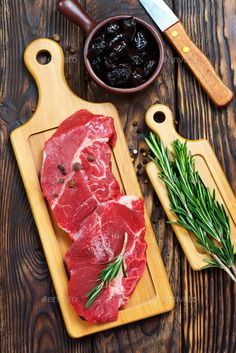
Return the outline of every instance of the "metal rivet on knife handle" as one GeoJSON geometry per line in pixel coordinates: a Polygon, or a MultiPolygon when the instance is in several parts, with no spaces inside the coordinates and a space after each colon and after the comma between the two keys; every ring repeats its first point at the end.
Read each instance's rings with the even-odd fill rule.
{"type": "Polygon", "coordinates": [[[178,33],[177,31],[172,31],[172,35],[173,37],[177,37],[178,33]]]}
{"type": "Polygon", "coordinates": [[[183,48],[183,52],[186,53],[188,53],[190,50],[188,46],[184,46],[183,48]]]}

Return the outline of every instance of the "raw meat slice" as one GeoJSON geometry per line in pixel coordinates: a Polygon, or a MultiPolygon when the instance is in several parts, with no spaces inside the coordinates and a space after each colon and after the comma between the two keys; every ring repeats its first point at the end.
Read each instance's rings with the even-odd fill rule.
{"type": "Polygon", "coordinates": [[[64,121],[50,139],[46,142],[44,150],[44,155],[40,181],[44,196],[46,197],[53,212],[55,219],[59,226],[69,233],[75,233],[78,229],[81,221],[87,217],[99,204],[108,200],[112,199],[120,194],[120,188],[118,183],[112,173],[111,168],[111,152],[108,144],[114,145],[116,140],[113,118],[100,115],[95,115],[85,110],[80,110],[64,121]]]}
{"type": "Polygon", "coordinates": [[[144,239],[145,232],[144,209],[144,201],[136,197],[128,196],[121,196],[115,200],[108,201],[98,206],[81,224],[80,230],[74,236],[75,240],[71,247],[66,254],[65,259],[70,275],[68,294],[75,312],[89,321],[99,323],[117,320],[118,316],[118,309],[126,304],[138,281],[144,271],[146,263],[146,243],[144,239]],[[120,253],[123,246],[125,233],[128,232],[128,240],[124,257],[126,270],[128,277],[124,277],[121,269],[116,278],[105,288],[101,292],[88,309],[84,309],[87,301],[86,294],[98,284],[97,280],[99,272],[103,267],[101,264],[112,259],[120,253]]]}
{"type": "Polygon", "coordinates": [[[146,244],[144,238],[145,231],[144,212],[144,201],[136,197],[126,196],[121,193],[119,185],[111,172],[111,151],[108,144],[114,145],[116,138],[113,119],[99,115],[94,115],[85,110],[80,110],[62,123],[52,137],[45,143],[43,165],[41,171],[41,184],[43,192],[49,203],[56,221],[61,228],[68,232],[74,241],[65,258],[70,275],[69,288],[69,298],[76,312],[90,322],[105,322],[117,320],[119,308],[126,304],[145,268],[146,262],[146,244]],[[124,277],[121,269],[117,275],[101,292],[89,308],[85,309],[87,293],[97,285],[97,279],[103,263],[117,256],[120,252],[123,246],[125,234],[129,235],[125,251],[124,260],[128,278],[124,277]]]}

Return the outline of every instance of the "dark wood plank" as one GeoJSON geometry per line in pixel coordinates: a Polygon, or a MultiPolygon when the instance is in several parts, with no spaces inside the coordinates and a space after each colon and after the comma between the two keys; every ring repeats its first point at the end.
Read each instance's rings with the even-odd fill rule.
{"type": "MultiPolygon", "coordinates": [[[[33,39],[43,36],[50,37],[57,32],[61,37],[61,43],[65,49],[70,45],[73,50],[66,50],[66,75],[73,90],[81,96],[86,98],[86,90],[81,56],[83,36],[76,26],[72,25],[55,12],[55,2],[51,1],[47,3],[40,1],[35,4],[22,1],[20,7],[16,1],[2,1],[1,24],[1,39],[4,50],[0,67],[5,76],[1,83],[1,88],[3,104],[1,108],[1,148],[2,152],[1,165],[1,215],[1,232],[4,240],[1,244],[1,275],[3,286],[1,291],[2,335],[2,345],[5,351],[32,352],[73,352],[106,351],[117,352],[121,350],[130,351],[138,350],[145,351],[148,345],[150,352],[155,351],[156,345],[163,337],[167,344],[161,348],[163,352],[167,352],[169,346],[181,348],[179,304],[175,312],[151,319],[143,322],[78,341],[71,340],[66,333],[51,281],[27,200],[9,142],[9,134],[12,129],[27,120],[31,115],[37,101],[37,93],[35,85],[22,64],[22,57],[25,46],[33,39]]],[[[149,105],[158,100],[158,94],[166,94],[166,101],[174,107],[174,98],[169,93],[174,89],[174,73],[171,65],[167,65],[155,86],[149,92],[144,104],[140,104],[145,95],[129,99],[116,98],[112,99],[117,105],[121,113],[123,125],[132,149],[142,146],[143,135],[136,133],[144,128],[144,112],[149,105]],[[133,129],[133,122],[137,118],[139,126],[133,129]],[[171,80],[167,79],[170,74],[171,80]]],[[[160,235],[159,243],[168,268],[168,273],[172,273],[172,283],[178,295],[179,290],[178,281],[179,275],[178,252],[169,228],[167,229],[157,205],[154,215],[154,221],[160,235]],[[167,252],[163,250],[166,245],[171,249],[167,252]],[[173,265],[176,271],[170,271],[173,265]]],[[[112,10],[114,14],[123,11],[143,16],[145,11],[132,2],[115,2],[112,10]]],[[[101,6],[101,1],[87,4],[90,11],[99,19],[110,14],[111,6],[101,6]],[[99,6],[100,11],[95,10],[99,6]]],[[[94,88],[89,84],[89,96],[95,100],[111,100],[94,88]]],[[[148,194],[149,186],[144,185],[148,194]]]]}
{"type": "MultiPolygon", "coordinates": [[[[185,302],[183,306],[183,326],[184,330],[183,347],[185,352],[236,352],[236,339],[234,334],[236,326],[235,313],[236,309],[235,302],[236,287],[228,277],[220,271],[214,270],[208,270],[195,273],[191,270],[184,256],[182,256],[183,295],[185,302]]],[[[235,131],[235,99],[228,108],[220,110],[216,109],[203,92],[191,74],[184,65],[178,65],[178,117],[181,134],[188,138],[208,138],[212,145],[231,184],[232,188],[236,192],[236,182],[234,176],[236,172],[235,131]]],[[[233,71],[236,67],[235,57],[236,43],[235,21],[236,3],[229,0],[207,1],[197,2],[193,0],[176,1],[176,12],[182,20],[191,37],[207,55],[226,84],[235,92],[233,71]]]]}
{"type": "MultiPolygon", "coordinates": [[[[4,240],[1,244],[1,254],[16,252],[13,257],[3,257],[2,275],[4,279],[1,304],[3,316],[3,346],[6,351],[11,351],[13,344],[18,352],[33,351],[45,352],[54,351],[60,352],[99,351],[107,351],[107,342],[109,342],[109,351],[114,352],[125,349],[124,351],[145,350],[148,345],[150,351],[155,351],[156,343],[164,338],[167,344],[161,348],[163,352],[169,350],[168,346],[180,347],[179,304],[175,312],[158,317],[130,326],[82,340],[78,342],[70,340],[66,334],[49,275],[36,230],[8,139],[10,130],[30,117],[32,108],[36,105],[37,95],[34,83],[23,67],[21,59],[25,45],[35,37],[46,36],[50,37],[55,33],[61,34],[61,42],[65,49],[69,44],[76,49],[74,57],[81,61],[81,41],[78,35],[78,29],[56,14],[54,5],[51,1],[46,9],[43,2],[28,7],[25,1],[22,2],[22,7],[18,9],[15,1],[8,2],[3,2],[2,24],[3,22],[2,43],[7,37],[7,28],[11,28],[9,46],[1,60],[1,70],[10,75],[1,82],[4,102],[1,108],[2,138],[2,150],[4,154],[1,160],[1,170],[5,170],[1,177],[1,196],[2,204],[1,223],[4,240]],[[19,20],[14,24],[10,6],[16,9],[19,20]],[[15,75],[21,79],[15,85],[15,75]],[[20,43],[16,40],[22,36],[24,40],[20,43]],[[18,193],[11,190],[15,188],[19,189],[18,193]],[[18,56],[13,56],[14,52],[18,52],[18,56]],[[5,298],[9,299],[4,306],[5,298]],[[11,184],[6,182],[11,179],[11,184]],[[177,329],[172,329],[173,324],[177,329]],[[8,185],[7,189],[2,185],[8,185]],[[13,225],[9,228],[11,221],[13,225]]],[[[158,100],[159,94],[165,94],[167,103],[174,107],[174,99],[167,93],[173,91],[174,83],[174,74],[170,64],[166,66],[156,85],[148,93],[148,99],[144,99],[145,95],[129,99],[113,98],[121,113],[122,120],[130,145],[132,149],[142,146],[143,135],[137,134],[137,130],[143,131],[144,125],[144,114],[147,107],[158,100]],[[132,122],[138,119],[138,126],[134,128],[132,122]],[[173,79],[167,79],[169,74],[173,79]],[[144,104],[139,103],[144,100],[144,104]]],[[[168,268],[168,273],[172,273],[172,282],[178,294],[178,249],[173,241],[170,229],[166,229],[163,219],[163,213],[157,205],[154,214],[154,221],[160,235],[159,243],[168,268]],[[170,251],[162,250],[168,246],[170,251]],[[171,271],[171,267],[175,267],[175,272],[171,271]]],[[[70,60],[69,51],[67,57],[66,73],[72,88],[82,96],[86,96],[86,90],[83,83],[83,64],[81,71],[70,60]]],[[[144,16],[144,12],[137,4],[115,3],[113,13],[124,11],[144,16]]],[[[109,100],[106,96],[93,88],[91,83],[89,87],[90,97],[96,100],[109,100]]],[[[99,13],[106,17],[106,7],[97,2],[100,11],[95,11],[94,15],[99,19],[99,13]]],[[[89,8],[97,8],[93,2],[89,8]]]]}
{"type": "MultiPolygon", "coordinates": [[[[56,0],[31,2],[24,0],[2,0],[0,4],[0,78],[0,232],[1,236],[0,249],[0,265],[1,287],[0,295],[1,329],[1,346],[3,352],[57,352],[61,353],[92,352],[157,352],[220,352],[236,352],[235,325],[235,287],[223,273],[214,270],[194,274],[189,267],[169,226],[166,226],[166,219],[158,201],[154,196],[153,223],[158,242],[176,299],[176,306],[174,311],[131,325],[79,340],[72,340],[67,335],[36,229],[9,141],[9,134],[12,129],[28,120],[37,101],[37,92],[34,82],[23,66],[22,57],[25,46],[33,39],[44,36],[51,37],[56,33],[60,35],[66,55],[66,75],[70,85],[75,92],[84,98],[88,97],[94,101],[111,101],[117,105],[131,151],[142,147],[145,129],[144,114],[149,105],[157,101],[168,104],[175,113],[183,135],[190,138],[205,137],[209,138],[229,179],[234,191],[236,186],[234,178],[235,170],[235,102],[227,109],[219,111],[212,106],[192,76],[183,65],[177,65],[178,59],[167,44],[166,62],[161,74],[154,86],[144,93],[130,98],[109,96],[100,90],[90,81],[86,83],[82,56],[83,34],[77,27],[71,24],[56,12],[56,0]],[[134,121],[138,121],[138,126],[134,126],[134,121]]],[[[229,0],[203,1],[199,4],[193,0],[176,1],[174,10],[182,19],[189,34],[211,59],[217,70],[233,90],[235,63],[234,57],[235,47],[235,3],[229,0]]],[[[136,0],[119,0],[115,1],[87,0],[86,6],[91,15],[100,20],[116,13],[129,13],[150,20],[136,0]]],[[[140,178],[140,184],[145,195],[148,207],[152,207],[152,191],[149,184],[145,184],[146,177],[144,173],[140,178]]],[[[144,158],[139,153],[134,162],[135,168],[144,158]]]]}
{"type": "MultiPolygon", "coordinates": [[[[123,327],[113,331],[99,334],[92,338],[96,348],[95,353],[116,352],[156,352],[157,346],[159,352],[174,352],[181,351],[181,292],[180,280],[179,247],[173,236],[173,232],[166,224],[166,218],[155,195],[155,203],[153,211],[153,220],[154,228],[167,271],[170,278],[171,285],[177,300],[176,306],[173,312],[152,318],[139,323],[123,327]]],[[[163,69],[155,84],[147,91],[134,96],[126,97],[119,97],[112,95],[108,95],[99,88],[93,82],[89,80],[88,87],[88,99],[94,101],[111,101],[117,106],[130,150],[131,151],[142,148],[145,135],[148,131],[144,121],[145,113],[149,106],[157,102],[167,103],[171,109],[175,110],[175,96],[174,92],[175,84],[175,69],[173,63],[173,58],[172,51],[167,44],[166,51],[167,59],[163,69]]],[[[107,1],[87,0],[87,9],[93,18],[100,19],[120,13],[143,17],[147,22],[152,23],[150,19],[138,2],[133,0],[125,1],[119,0],[113,2],[109,2],[109,10],[107,1]]],[[[141,170],[140,183],[142,190],[146,197],[146,202],[149,206],[153,197],[150,195],[151,189],[149,185],[144,183],[148,176],[142,173],[143,167],[141,170]]],[[[143,157],[140,153],[137,155],[132,155],[136,171],[139,163],[143,164],[143,157]]],[[[170,0],[168,5],[173,5],[170,0]]]]}
{"type": "Polygon", "coordinates": [[[66,48],[69,44],[76,52],[66,52],[66,76],[70,75],[69,82],[73,89],[83,97],[87,96],[86,91],[82,61],[83,36],[77,27],[72,25],[56,12],[56,2],[52,0],[35,2],[10,0],[1,2],[0,21],[0,46],[1,50],[0,61],[1,80],[0,85],[1,98],[0,115],[1,138],[0,179],[0,238],[1,284],[0,309],[1,315],[1,352],[40,352],[44,353],[55,352],[91,352],[91,337],[78,341],[70,339],[65,329],[59,306],[56,299],[51,279],[41,246],[37,230],[33,220],[29,205],[12,151],[9,140],[9,134],[12,129],[28,120],[37,101],[37,91],[34,83],[23,64],[23,52],[28,43],[34,39],[41,37],[51,37],[57,32],[61,37],[61,43],[66,48]]]}

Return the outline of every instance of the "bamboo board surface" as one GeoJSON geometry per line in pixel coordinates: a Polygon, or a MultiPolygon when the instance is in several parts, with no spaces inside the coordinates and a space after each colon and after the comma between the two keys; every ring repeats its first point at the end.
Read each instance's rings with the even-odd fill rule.
{"type": "Polygon", "coordinates": [[[131,195],[142,196],[131,160],[123,131],[116,108],[110,103],[94,104],[81,99],[72,92],[65,81],[64,72],[64,56],[61,48],[56,42],[46,39],[40,39],[31,43],[26,50],[24,56],[25,64],[37,83],[39,94],[38,106],[32,118],[24,125],[11,132],[11,140],[20,171],[39,233],[65,323],[69,335],[76,338],[145,318],[171,310],[174,305],[174,300],[153,231],[146,211],[145,211],[147,251],[147,269],[139,282],[129,303],[119,314],[119,319],[115,322],[100,325],[90,324],[78,317],[74,312],[67,298],[68,279],[63,261],[64,254],[70,245],[67,235],[57,227],[49,211],[42,195],[39,180],[39,172],[42,162],[42,152],[45,141],[50,137],[61,122],[77,110],[86,109],[93,113],[109,115],[114,118],[117,135],[117,143],[113,150],[112,165],[113,171],[125,192],[131,195]],[[46,50],[51,56],[51,61],[45,65],[38,64],[37,55],[46,50]]]}
{"type": "MultiPolygon", "coordinates": [[[[160,104],[155,104],[146,112],[146,122],[150,129],[156,133],[161,139],[165,146],[172,150],[171,144],[174,140],[178,139],[182,142],[188,141],[187,146],[188,151],[191,151],[196,163],[196,169],[199,173],[205,185],[209,187],[211,191],[216,190],[216,197],[218,201],[224,205],[230,218],[231,232],[231,237],[234,244],[234,249],[236,253],[236,201],[235,196],[217,159],[213,150],[207,140],[186,140],[176,132],[172,113],[168,107],[160,104]]],[[[172,225],[173,228],[184,252],[193,270],[200,270],[206,266],[204,259],[208,257],[203,250],[196,242],[195,236],[188,231],[181,227],[176,225],[172,225]]],[[[146,166],[147,173],[156,192],[169,219],[170,220],[176,220],[176,216],[170,211],[170,206],[166,188],[162,181],[158,177],[158,168],[153,161],[146,166]]]]}

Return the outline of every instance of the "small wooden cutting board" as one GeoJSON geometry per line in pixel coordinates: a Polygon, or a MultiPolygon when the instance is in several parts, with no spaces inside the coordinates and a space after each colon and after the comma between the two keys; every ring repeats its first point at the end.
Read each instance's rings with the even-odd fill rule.
{"type": "MultiPolygon", "coordinates": [[[[146,122],[150,129],[158,135],[165,146],[172,150],[172,142],[177,139],[183,142],[187,141],[187,148],[192,154],[195,160],[196,165],[196,169],[199,173],[205,185],[209,187],[211,191],[216,190],[216,197],[218,201],[224,205],[230,218],[231,230],[231,237],[234,244],[234,249],[236,252],[236,200],[233,192],[210,144],[207,140],[186,140],[176,132],[172,113],[168,107],[164,105],[156,104],[149,108],[146,114],[146,122]]],[[[207,265],[203,260],[208,257],[201,247],[197,244],[195,236],[180,226],[172,225],[178,239],[193,270],[200,270],[207,265]]],[[[146,167],[147,173],[156,192],[160,200],[169,220],[176,220],[176,216],[170,211],[170,206],[166,188],[162,181],[158,178],[158,168],[154,162],[149,162],[146,167]]]]}
{"type": "Polygon", "coordinates": [[[64,255],[71,243],[66,234],[57,227],[42,195],[39,180],[39,173],[42,163],[42,156],[44,144],[54,132],[60,123],[76,111],[86,109],[95,114],[101,114],[113,117],[117,134],[117,142],[112,155],[112,169],[123,190],[130,195],[142,196],[130,156],[127,144],[116,108],[111,103],[96,104],[85,101],[75,95],[68,86],[64,76],[64,57],[62,49],[56,42],[48,39],[40,39],[31,43],[26,50],[24,56],[25,64],[37,83],[39,94],[38,106],[33,116],[27,123],[13,131],[11,135],[11,141],[36,223],[51,275],[67,330],[70,336],[77,338],[145,318],[171,310],[174,305],[174,300],[153,231],[146,211],[145,210],[147,253],[147,269],[138,284],[127,306],[119,312],[119,320],[106,324],[90,324],[79,317],[75,314],[68,300],[68,278],[63,261],[64,255]],[[49,63],[42,65],[37,61],[37,56],[43,52],[52,57],[49,63]]]}

